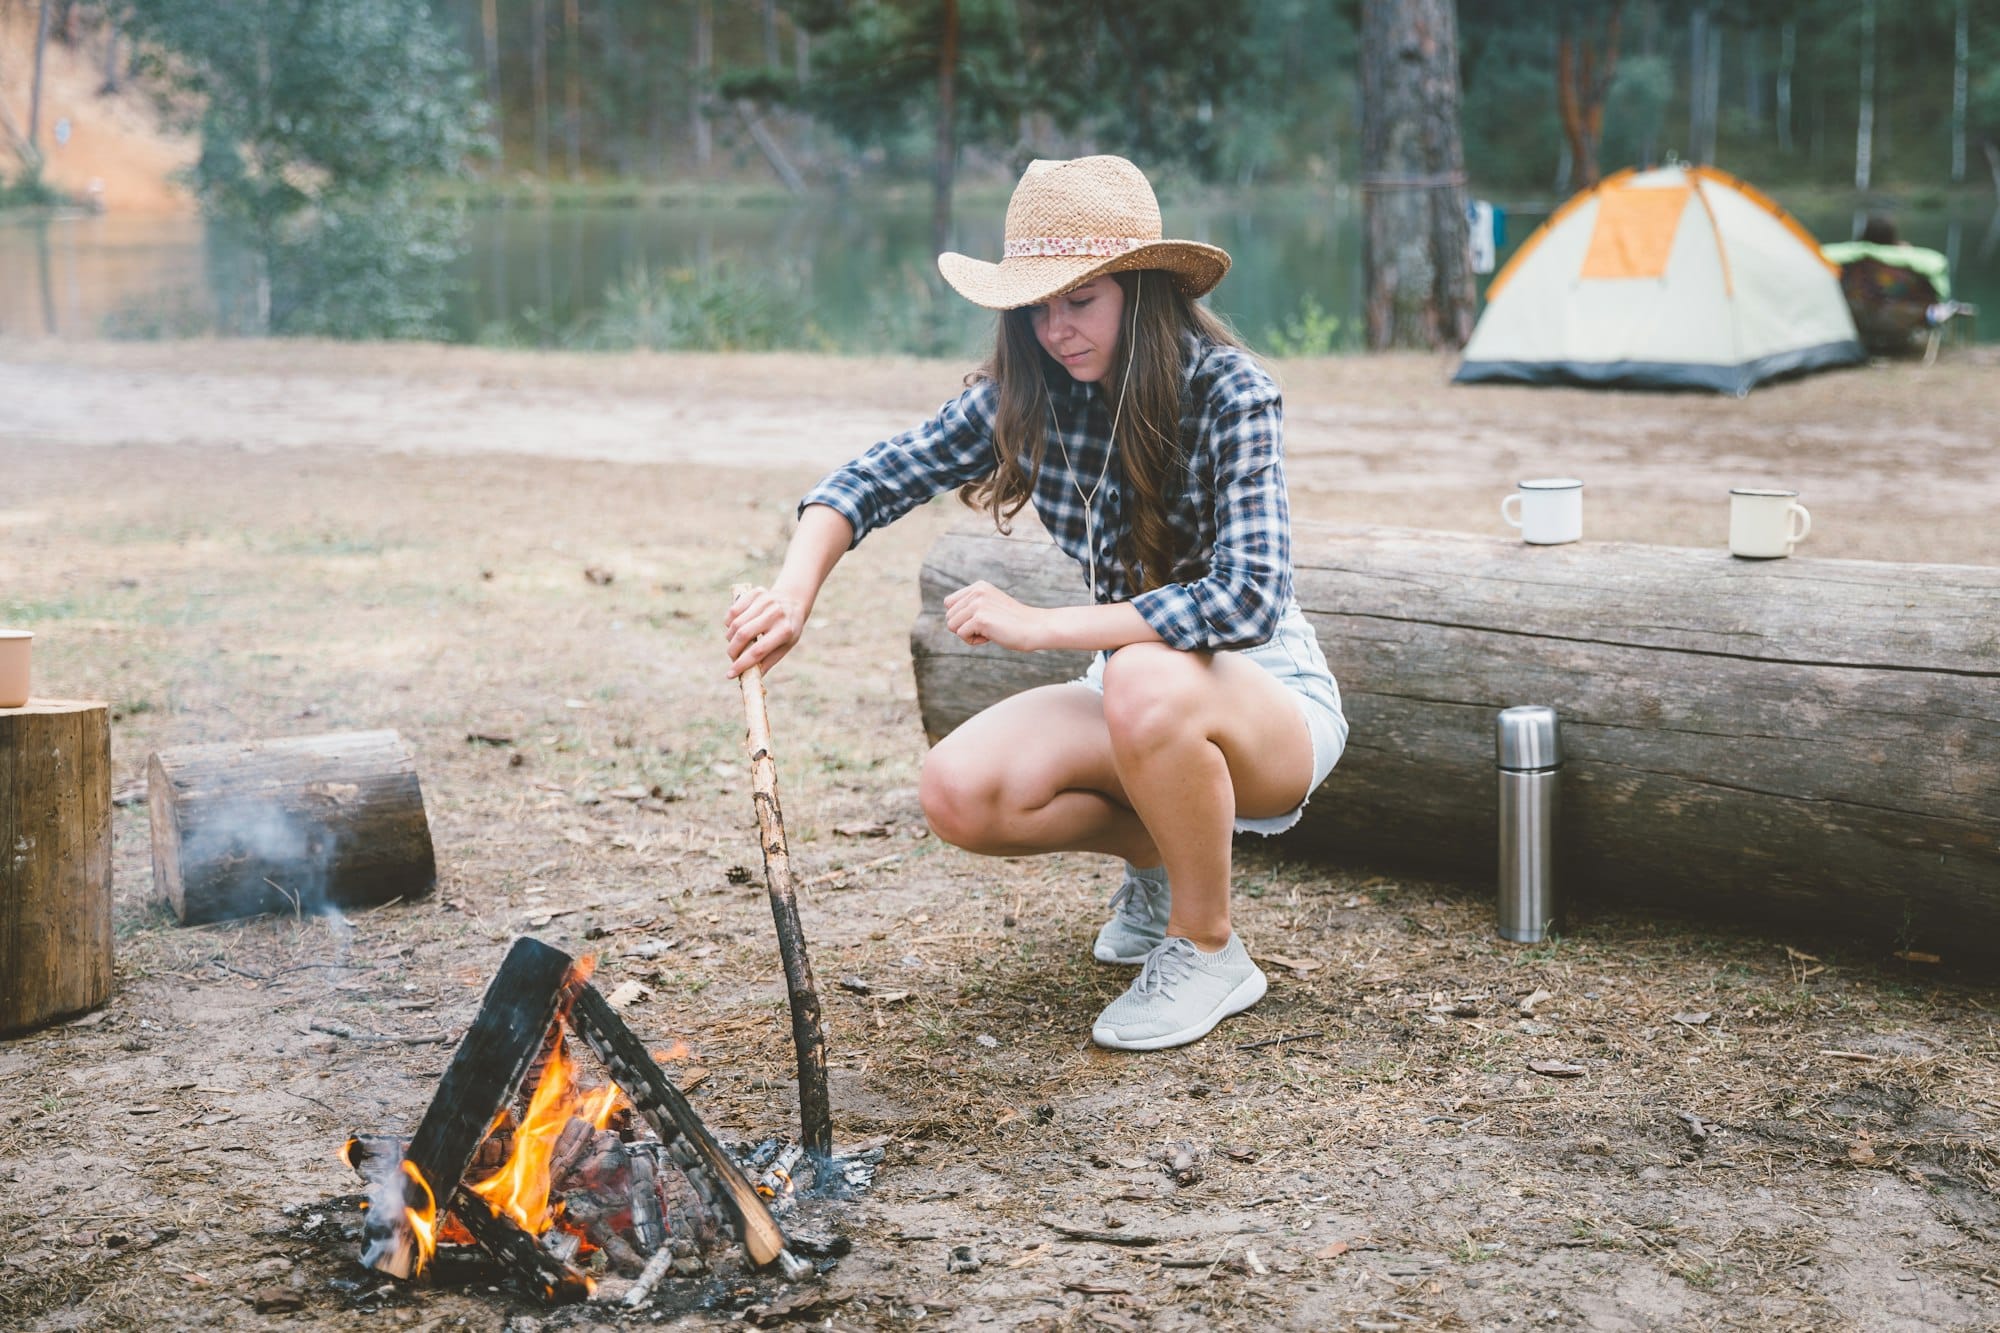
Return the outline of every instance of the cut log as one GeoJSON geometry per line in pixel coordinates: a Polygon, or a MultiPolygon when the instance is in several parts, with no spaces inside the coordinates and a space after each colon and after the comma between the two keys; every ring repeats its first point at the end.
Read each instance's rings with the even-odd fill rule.
{"type": "MultiPolygon", "coordinates": [[[[567,954],[525,936],[515,941],[490,984],[474,1021],[460,1043],[402,1159],[415,1167],[434,1199],[452,1200],[473,1156],[545,1044],[571,988],[573,962],[567,954]]],[[[385,1198],[369,1209],[364,1231],[362,1263],[405,1279],[417,1271],[416,1243],[396,1203],[397,1197],[421,1211],[429,1200],[415,1184],[405,1185],[396,1163],[384,1163],[389,1169],[374,1177],[394,1188],[376,1191],[385,1198]]]]}
{"type": "Polygon", "coordinates": [[[104,703],[32,699],[24,707],[0,710],[0,1034],[19,1032],[103,1004],[110,996],[113,970],[111,773],[108,708],[104,703]]]}
{"type": "MultiPolygon", "coordinates": [[[[1619,903],[1863,934],[1882,947],[1921,948],[1967,962],[2000,962],[2000,568],[1799,559],[1747,562],[1721,551],[1594,543],[1547,548],[1465,534],[1297,525],[1296,590],[1341,686],[1353,730],[1347,753],[1289,838],[1295,845],[1376,864],[1492,877],[1497,855],[1494,714],[1511,704],[1550,704],[1562,718],[1565,755],[1561,864],[1575,904],[1619,903]]],[[[923,725],[934,740],[1002,696],[1077,675],[1082,657],[969,648],[943,627],[942,594],[981,577],[1040,606],[1084,601],[1075,565],[1045,542],[960,532],[939,540],[922,570],[923,610],[911,636],[923,725]]]]}
{"type": "Polygon", "coordinates": [[[435,882],[434,854],[413,757],[397,732],[384,730],[240,743],[193,745],[160,750],[149,761],[149,791],[155,887],[185,924],[194,924],[271,912],[295,913],[368,906],[429,893],[435,882]]]}

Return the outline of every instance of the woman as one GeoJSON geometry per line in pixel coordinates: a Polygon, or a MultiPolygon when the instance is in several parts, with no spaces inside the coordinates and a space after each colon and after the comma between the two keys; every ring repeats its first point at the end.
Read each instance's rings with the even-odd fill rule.
{"type": "Polygon", "coordinates": [[[1221,281],[1230,258],[1214,246],[1162,239],[1158,205],[1142,173],[1120,157],[1032,163],[1010,201],[1000,264],[945,253],[939,268],[961,296],[1002,313],[994,356],[929,423],[875,446],[807,494],[779,578],[731,605],[726,621],[732,676],[753,664],[775,665],[799,638],[820,588],[841,554],[870,532],[952,486],[1002,527],[1030,501],[1057,544],[1084,567],[1091,605],[1030,608],[983,581],[946,597],[947,626],[967,642],[1017,650],[1080,649],[1098,652],[1082,680],[1023,692],[968,720],[926,757],[920,791],[925,813],[937,835],[967,850],[1001,856],[1084,850],[1122,857],[1127,869],[1092,953],[1104,962],[1142,965],[1137,979],[1093,1024],[1092,1039],[1104,1046],[1145,1051],[1190,1043],[1263,997],[1267,981],[1230,927],[1231,830],[1275,833],[1295,823],[1307,797],[1332,768],[1348,733],[1336,688],[1310,627],[1294,603],[1277,387],[1218,319],[1194,302],[1221,281]]]}

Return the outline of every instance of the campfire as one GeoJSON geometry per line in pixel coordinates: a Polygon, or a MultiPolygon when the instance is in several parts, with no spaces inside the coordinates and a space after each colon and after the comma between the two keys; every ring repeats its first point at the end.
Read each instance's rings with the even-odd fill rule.
{"type": "Polygon", "coordinates": [[[362,1264],[406,1280],[427,1270],[440,1246],[478,1245],[545,1302],[583,1300],[595,1291],[593,1272],[637,1279],[627,1300],[637,1305],[668,1272],[702,1272],[706,1252],[735,1246],[752,1267],[776,1266],[792,1278],[812,1271],[790,1251],[768,1200],[786,1201],[804,1150],[770,1141],[749,1157],[757,1181],[714,1139],[660,1064],[686,1055],[685,1046],[653,1055],[591,983],[590,966],[536,940],[522,938],[505,959],[412,1137],[355,1136],[343,1147],[343,1157],[368,1185],[362,1264]],[[574,1046],[590,1052],[609,1078],[590,1087],[574,1046]]]}
{"type": "Polygon", "coordinates": [[[444,1246],[476,1246],[491,1255],[545,1302],[580,1300],[595,1293],[593,1272],[635,1277],[625,1304],[638,1307],[670,1271],[699,1272],[709,1250],[732,1244],[754,1268],[775,1268],[794,1281],[814,1271],[795,1255],[774,1217],[794,1199],[793,1173],[807,1165],[821,1193],[866,1187],[880,1150],[843,1160],[833,1158],[821,1010],[799,919],[780,805],[761,672],[753,666],[741,676],[756,812],[787,991],[799,1074],[801,1133],[796,1145],[768,1139],[739,1160],[718,1144],[659,1063],[685,1054],[685,1048],[654,1056],[590,982],[590,966],[530,937],[513,943],[419,1125],[407,1141],[385,1136],[352,1137],[342,1155],[368,1186],[361,1263],[404,1280],[422,1274],[444,1246]],[[592,1052],[609,1081],[586,1087],[571,1043],[592,1052]]]}

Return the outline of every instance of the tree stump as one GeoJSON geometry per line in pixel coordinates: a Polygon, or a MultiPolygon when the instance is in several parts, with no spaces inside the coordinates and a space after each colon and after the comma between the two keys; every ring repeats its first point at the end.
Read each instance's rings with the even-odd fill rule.
{"type": "MultiPolygon", "coordinates": [[[[1594,542],[1548,548],[1465,534],[1299,524],[1295,529],[1295,589],[1339,682],[1353,730],[1346,753],[1288,841],[1370,863],[1491,878],[1498,858],[1493,719],[1510,704],[1550,704],[1561,716],[1564,743],[1562,869],[1580,904],[1613,903],[1864,934],[1882,947],[1917,948],[1961,961],[2000,962],[2000,568],[1807,559],[1740,561],[1726,552],[1594,542]]],[[[967,647],[943,626],[943,593],[982,577],[1038,606],[1085,601],[1074,564],[1045,542],[958,532],[939,539],[923,567],[923,611],[911,635],[924,728],[935,740],[977,710],[1021,689],[1074,677],[1081,658],[967,647]]]]}
{"type": "Polygon", "coordinates": [[[252,742],[193,745],[160,750],[149,761],[149,791],[155,887],[183,923],[192,924],[272,912],[303,913],[372,905],[428,893],[435,883],[435,859],[413,756],[396,731],[382,730],[252,742]]]}
{"type": "Polygon", "coordinates": [[[24,707],[0,710],[0,1034],[19,1032],[105,1003],[112,986],[112,853],[110,733],[108,709],[104,703],[32,699],[24,707]]]}

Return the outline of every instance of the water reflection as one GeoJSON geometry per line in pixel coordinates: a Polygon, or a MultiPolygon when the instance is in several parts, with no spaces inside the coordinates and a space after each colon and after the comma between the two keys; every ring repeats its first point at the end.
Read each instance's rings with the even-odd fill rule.
{"type": "MultiPolygon", "coordinates": [[[[976,355],[991,339],[992,317],[939,289],[929,252],[927,208],[781,202],[730,207],[667,205],[564,209],[496,204],[443,229],[400,212],[343,217],[339,226],[277,250],[266,273],[241,240],[192,218],[97,217],[0,223],[0,335],[166,337],[277,331],[355,336],[414,336],[529,346],[609,345],[615,323],[655,299],[700,304],[755,297],[768,317],[789,319],[784,344],[859,352],[932,351],[976,355]]],[[[1271,346],[1275,330],[1309,328],[1316,340],[1341,348],[1358,342],[1361,281],[1359,212],[1349,200],[1255,191],[1210,204],[1166,206],[1167,233],[1221,245],[1236,262],[1212,303],[1258,345],[1271,346]],[[1312,301],[1327,317],[1301,321],[1312,301]]],[[[1957,214],[1903,212],[1897,219],[1906,238],[1948,254],[1958,298],[2000,310],[2000,216],[1976,207],[1957,214]]],[[[998,200],[974,197],[962,202],[953,247],[976,256],[999,252],[1002,208],[998,200]]],[[[1821,237],[1848,234],[1849,211],[1839,206],[1801,217],[1821,237]]],[[[1542,218],[1519,211],[1508,216],[1508,245],[1518,245],[1542,218]]],[[[649,328],[719,327],[683,313],[649,328]]],[[[1988,319],[1979,332],[2000,340],[2000,319],[1988,319]]]]}

